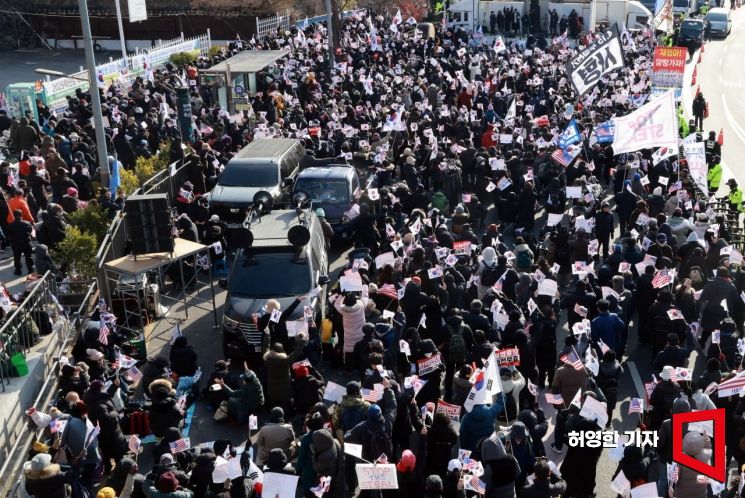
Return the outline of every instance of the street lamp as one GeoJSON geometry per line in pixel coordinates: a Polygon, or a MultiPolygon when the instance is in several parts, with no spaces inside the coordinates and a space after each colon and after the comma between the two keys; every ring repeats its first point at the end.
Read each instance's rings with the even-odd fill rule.
{"type": "MultiPolygon", "coordinates": [[[[97,83],[96,67],[94,55],[93,42],[87,4],[87,0],[78,0],[79,9],[80,13],[85,53],[86,64],[88,75],[89,88],[91,95],[91,102],[96,140],[96,147],[99,165],[99,171],[101,182],[104,187],[108,188],[110,183],[110,172],[108,162],[105,131],[104,129],[100,95],[97,83]]],[[[83,78],[67,75],[58,71],[40,69],[36,69],[37,73],[71,78],[85,81],[83,78]]]]}

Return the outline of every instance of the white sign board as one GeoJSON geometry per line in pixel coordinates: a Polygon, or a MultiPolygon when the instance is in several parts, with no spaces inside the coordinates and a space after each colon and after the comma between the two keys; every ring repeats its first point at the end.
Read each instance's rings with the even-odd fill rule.
{"type": "MultiPolygon", "coordinates": [[[[373,489],[398,489],[397,474],[394,464],[356,464],[356,471],[360,490],[373,489]]],[[[264,496],[264,491],[261,495],[264,496]]],[[[293,493],[295,488],[293,486],[293,493]]]]}
{"type": "Polygon", "coordinates": [[[147,15],[146,0],[128,0],[128,6],[129,22],[137,22],[147,20],[147,15]]]}

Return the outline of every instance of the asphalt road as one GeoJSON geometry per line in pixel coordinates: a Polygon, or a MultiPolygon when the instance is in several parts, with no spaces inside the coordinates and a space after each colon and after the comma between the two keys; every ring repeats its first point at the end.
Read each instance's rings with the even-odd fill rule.
{"type": "Polygon", "coordinates": [[[745,185],[745,170],[740,165],[745,154],[745,9],[741,8],[732,12],[733,20],[732,31],[726,39],[715,39],[706,43],[701,63],[697,64],[697,78],[696,85],[688,85],[684,87],[683,97],[687,112],[690,113],[692,99],[695,95],[696,89],[699,85],[709,106],[709,118],[704,119],[704,128],[707,136],[709,131],[714,131],[718,134],[721,128],[724,132],[724,142],[722,153],[725,168],[722,186],[728,178],[734,177],[740,185],[745,185]]]}
{"type": "MultiPolygon", "coordinates": [[[[33,82],[44,77],[33,72],[37,67],[70,73],[78,72],[85,63],[84,52],[80,50],[62,50],[53,52],[46,49],[29,49],[31,50],[0,51],[0,66],[3,70],[0,74],[0,91],[4,91],[8,84],[23,82],[33,82]]],[[[120,57],[117,52],[110,52],[105,51],[94,54],[97,63],[107,62],[110,57],[120,57]]]]}

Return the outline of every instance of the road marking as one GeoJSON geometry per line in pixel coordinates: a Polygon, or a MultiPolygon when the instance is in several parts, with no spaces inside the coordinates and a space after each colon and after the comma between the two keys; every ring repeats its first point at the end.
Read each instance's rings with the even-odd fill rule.
{"type": "Polygon", "coordinates": [[[631,372],[631,378],[634,382],[634,386],[636,387],[636,393],[638,398],[645,399],[646,389],[644,389],[644,384],[641,377],[639,375],[639,370],[636,369],[636,363],[634,363],[634,360],[626,360],[626,364],[629,368],[629,372],[631,372]]]}
{"type": "Polygon", "coordinates": [[[728,107],[726,102],[726,98],[723,93],[721,96],[725,117],[730,124],[732,129],[741,141],[741,142],[745,144],[745,134],[733,117],[728,107]]]}
{"type": "Polygon", "coordinates": [[[718,65],[720,65],[720,67],[723,63],[723,58],[719,58],[718,65]]]}

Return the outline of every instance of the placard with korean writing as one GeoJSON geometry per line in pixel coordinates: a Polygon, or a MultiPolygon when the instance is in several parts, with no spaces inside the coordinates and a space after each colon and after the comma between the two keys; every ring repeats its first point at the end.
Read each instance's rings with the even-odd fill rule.
{"type": "Polygon", "coordinates": [[[604,75],[624,66],[623,50],[616,25],[611,30],[598,34],[595,41],[566,64],[566,71],[577,95],[581,96],[596,85],[604,75]]]}
{"type": "Polygon", "coordinates": [[[428,358],[424,358],[417,361],[419,374],[420,376],[425,375],[432,372],[436,370],[442,362],[441,357],[439,353],[437,353],[428,358]]]}
{"type": "Polygon", "coordinates": [[[500,367],[507,366],[520,366],[520,359],[519,350],[516,346],[512,348],[508,348],[495,351],[495,355],[497,362],[500,367]]]}
{"type": "Polygon", "coordinates": [[[672,88],[682,88],[684,79],[685,64],[687,57],[687,48],[683,47],[671,47],[660,46],[655,47],[652,71],[652,84],[657,87],[672,88]]]}
{"type": "Polygon", "coordinates": [[[443,413],[447,415],[453,422],[460,422],[461,406],[447,403],[442,400],[438,400],[436,409],[436,413],[443,413]]]}

